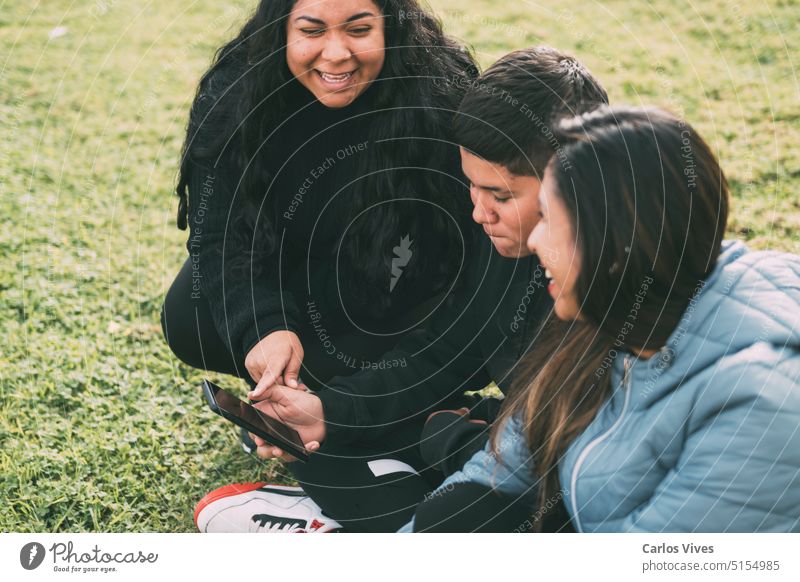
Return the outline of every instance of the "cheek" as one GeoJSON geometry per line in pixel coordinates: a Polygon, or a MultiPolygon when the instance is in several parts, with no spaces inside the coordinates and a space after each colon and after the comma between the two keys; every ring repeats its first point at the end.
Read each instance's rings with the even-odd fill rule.
{"type": "Polygon", "coordinates": [[[294,74],[297,75],[301,66],[302,59],[301,54],[295,46],[291,48],[287,48],[286,59],[289,70],[294,74]]]}
{"type": "Polygon", "coordinates": [[[536,252],[550,267],[552,272],[560,274],[562,278],[566,271],[561,272],[563,266],[561,262],[562,254],[559,250],[557,241],[553,240],[551,228],[545,223],[537,228],[535,240],[536,244],[536,252]]]}
{"type": "Polygon", "coordinates": [[[385,48],[382,39],[353,39],[350,44],[352,52],[358,55],[362,61],[375,65],[382,63],[384,56],[385,48]]]}
{"type": "Polygon", "coordinates": [[[517,237],[522,236],[519,229],[519,217],[516,208],[507,204],[506,205],[498,204],[497,203],[489,207],[498,218],[498,222],[504,227],[504,229],[509,236],[517,237]]]}
{"type": "Polygon", "coordinates": [[[521,223],[520,223],[522,235],[526,240],[531,237],[535,229],[539,222],[538,215],[534,212],[527,211],[525,215],[521,216],[521,223]]]}
{"type": "Polygon", "coordinates": [[[577,271],[580,261],[574,239],[571,230],[565,229],[559,232],[558,241],[558,250],[560,255],[560,259],[565,268],[569,270],[569,280],[574,281],[577,277],[577,271]]]}
{"type": "Polygon", "coordinates": [[[309,67],[310,63],[313,59],[315,50],[313,43],[307,39],[299,38],[293,39],[291,35],[287,40],[286,58],[289,69],[294,73],[305,72],[309,67]]]}
{"type": "Polygon", "coordinates": [[[373,61],[377,64],[382,65],[385,55],[385,35],[383,31],[376,31],[374,35],[367,39],[362,44],[361,48],[366,51],[370,51],[365,56],[371,61],[373,61]]]}
{"type": "Polygon", "coordinates": [[[376,78],[384,66],[385,54],[384,48],[382,42],[378,43],[366,43],[362,46],[355,46],[353,51],[364,67],[369,73],[372,78],[376,78]]]}
{"type": "Polygon", "coordinates": [[[569,255],[566,260],[568,272],[568,283],[570,291],[574,294],[579,276],[581,262],[580,258],[575,251],[574,246],[569,249],[569,255]]]}

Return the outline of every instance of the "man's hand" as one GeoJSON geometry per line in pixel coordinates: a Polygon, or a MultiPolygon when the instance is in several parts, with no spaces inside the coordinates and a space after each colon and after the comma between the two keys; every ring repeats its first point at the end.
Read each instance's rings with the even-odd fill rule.
{"type": "MultiPolygon", "coordinates": [[[[433,417],[439,414],[444,413],[453,413],[465,417],[469,418],[470,411],[467,407],[463,407],[455,410],[444,410],[436,411],[430,414],[426,420],[426,422],[430,421],[433,417]]],[[[481,424],[485,425],[488,423],[486,421],[478,419],[469,419],[469,422],[475,424],[481,424]]]]}
{"type": "MultiPolygon", "coordinates": [[[[322,402],[318,397],[308,392],[279,385],[274,385],[263,393],[263,400],[254,404],[257,409],[297,431],[307,450],[312,451],[318,450],[325,438],[326,432],[322,402]]],[[[292,461],[297,460],[279,448],[269,444],[259,437],[253,436],[257,448],[256,453],[261,459],[280,458],[285,461],[292,461]]]]}
{"type": "Polygon", "coordinates": [[[299,388],[298,376],[304,355],[304,351],[299,338],[295,333],[285,330],[280,330],[268,335],[252,348],[245,358],[245,365],[246,369],[257,385],[248,395],[251,400],[261,400],[266,389],[276,384],[283,384],[291,388],[299,388]]]}

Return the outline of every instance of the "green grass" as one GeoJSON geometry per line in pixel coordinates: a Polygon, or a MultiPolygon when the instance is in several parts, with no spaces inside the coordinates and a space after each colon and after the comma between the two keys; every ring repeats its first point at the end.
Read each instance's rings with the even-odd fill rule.
{"type": "MultiPolygon", "coordinates": [[[[259,462],[242,454],[233,431],[204,408],[197,385],[204,373],[179,365],[161,339],[159,313],[162,297],[185,257],[185,234],[174,228],[175,200],[171,194],[187,110],[195,86],[214,49],[240,25],[254,2],[170,1],[144,4],[120,0],[26,2],[0,0],[0,186],[0,258],[0,324],[4,346],[0,363],[0,531],[192,531],[192,505],[208,490],[225,483],[261,478],[286,479],[281,465],[259,462]],[[48,33],[61,25],[67,34],[49,40],[48,33]]],[[[473,45],[483,66],[515,47],[546,43],[576,54],[605,82],[614,103],[661,104],[689,118],[717,150],[734,188],[731,234],[749,241],[752,247],[800,251],[800,91],[791,51],[800,45],[800,6],[791,0],[749,3],[618,0],[601,3],[565,0],[557,4],[478,0],[440,0],[433,3],[450,32],[473,45]]]]}

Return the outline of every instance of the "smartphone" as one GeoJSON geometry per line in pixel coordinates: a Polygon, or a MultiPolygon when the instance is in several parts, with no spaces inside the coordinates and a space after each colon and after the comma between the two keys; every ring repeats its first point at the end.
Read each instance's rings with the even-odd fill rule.
{"type": "Polygon", "coordinates": [[[309,455],[299,435],[295,430],[263,413],[253,406],[213,383],[208,380],[203,380],[202,387],[205,398],[210,408],[216,413],[295,457],[302,462],[308,461],[309,455]]]}

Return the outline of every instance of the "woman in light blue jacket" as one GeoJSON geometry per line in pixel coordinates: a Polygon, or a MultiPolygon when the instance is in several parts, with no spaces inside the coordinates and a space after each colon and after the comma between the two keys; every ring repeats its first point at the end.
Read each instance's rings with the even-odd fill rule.
{"type": "Polygon", "coordinates": [[[524,377],[495,426],[492,442],[423,502],[406,531],[480,529],[481,523],[469,524],[469,506],[453,511],[453,493],[466,483],[486,486],[486,496],[497,496],[524,508],[511,530],[537,531],[546,515],[562,501],[576,531],[629,532],[800,532],[800,257],[776,252],[751,252],[740,242],[722,242],[728,211],[728,184],[710,148],[688,124],[658,109],[603,108],[561,123],[554,135],[561,147],[548,166],[540,193],[541,219],[527,242],[546,268],[556,316],[545,329],[524,377]]]}

